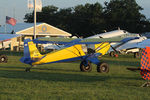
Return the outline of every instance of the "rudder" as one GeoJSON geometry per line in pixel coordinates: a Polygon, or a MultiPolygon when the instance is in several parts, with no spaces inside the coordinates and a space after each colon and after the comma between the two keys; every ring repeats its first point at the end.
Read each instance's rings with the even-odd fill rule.
{"type": "Polygon", "coordinates": [[[32,43],[34,42],[29,39],[25,39],[27,40],[24,40],[24,57],[21,58],[20,61],[27,64],[32,64],[32,62],[35,62],[42,58],[43,55],[41,55],[36,46],[36,44],[32,43]]]}

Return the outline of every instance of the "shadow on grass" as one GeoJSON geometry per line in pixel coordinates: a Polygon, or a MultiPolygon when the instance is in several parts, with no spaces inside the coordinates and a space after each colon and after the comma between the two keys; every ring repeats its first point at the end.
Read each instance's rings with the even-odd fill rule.
{"type": "Polygon", "coordinates": [[[9,66],[7,66],[3,67],[5,66],[0,66],[0,69],[6,68],[17,69],[25,69],[27,67],[17,67],[11,66],[13,67],[9,66]]]}
{"type": "Polygon", "coordinates": [[[131,77],[127,76],[113,76],[109,78],[115,79],[118,80],[116,79],[123,80],[144,80],[140,77],[130,76],[131,77]]]}
{"type": "Polygon", "coordinates": [[[73,82],[71,81],[76,82],[89,82],[104,81],[111,79],[113,79],[117,81],[118,80],[141,80],[141,78],[136,77],[132,76],[128,77],[130,76],[115,76],[101,75],[103,76],[97,75],[92,76],[85,74],[87,75],[79,74],[81,73],[74,74],[70,73],[54,72],[49,73],[47,72],[26,72],[22,71],[10,70],[0,70],[0,77],[5,78],[19,79],[32,80],[44,80],[48,81],[61,82],[73,82]]]}
{"type": "Polygon", "coordinates": [[[11,51],[7,50],[9,51],[5,50],[7,51],[0,51],[0,54],[4,54],[8,56],[23,56],[23,52],[21,51],[16,52],[18,51],[11,51]]]}
{"type": "Polygon", "coordinates": [[[58,69],[54,68],[34,68],[32,69],[41,70],[45,70],[56,71],[60,71],[73,72],[82,72],[80,70],[76,70],[66,69],[56,68],[58,69]]]}
{"type": "Polygon", "coordinates": [[[104,81],[110,77],[104,76],[94,76],[82,75],[78,73],[77,74],[65,73],[57,73],[51,72],[53,73],[41,72],[26,72],[11,70],[0,70],[0,77],[6,78],[19,79],[35,80],[41,80],[52,81],[59,82],[57,81],[66,82],[74,81],[77,82],[89,82],[100,81],[104,81]]]}
{"type": "MultiPolygon", "coordinates": [[[[72,69],[73,70],[69,69],[55,68],[44,68],[40,67],[40,68],[33,67],[32,69],[31,67],[31,71],[35,69],[36,70],[43,70],[56,71],[60,71],[73,72],[82,72],[79,70],[74,70],[72,69]]],[[[13,67],[9,66],[5,67],[4,66],[0,66],[0,70],[1,69],[7,68],[6,69],[8,68],[9,70],[9,68],[14,70],[17,69],[24,69],[25,71],[25,68],[30,68],[28,67],[13,67]]]]}
{"type": "Polygon", "coordinates": [[[11,95],[11,93],[4,92],[0,92],[1,95],[11,95]]]}
{"type": "MultiPolygon", "coordinates": [[[[134,62],[130,61],[114,61],[108,60],[104,60],[104,62],[106,62],[110,65],[120,65],[128,67],[128,66],[139,67],[140,67],[140,63],[133,61],[134,62]]],[[[103,60],[102,59],[102,61],[103,61],[103,60]]]]}

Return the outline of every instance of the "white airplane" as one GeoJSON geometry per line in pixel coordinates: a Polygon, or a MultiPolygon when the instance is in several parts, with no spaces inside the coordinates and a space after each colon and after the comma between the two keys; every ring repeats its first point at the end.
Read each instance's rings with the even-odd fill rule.
{"type": "Polygon", "coordinates": [[[127,34],[128,34],[128,32],[124,30],[119,30],[121,29],[112,31],[99,34],[88,37],[89,38],[109,38],[121,36],[127,34]]]}
{"type": "Polygon", "coordinates": [[[111,47],[109,51],[108,51],[110,54],[110,56],[115,56],[116,54],[115,50],[116,51],[122,54],[133,53],[134,53],[134,57],[138,57],[139,55],[139,48],[136,47],[136,44],[148,38],[144,37],[146,36],[141,36],[138,34],[136,34],[130,33],[124,30],[119,30],[121,29],[117,30],[116,30],[100,34],[98,34],[93,36],[87,37],[90,38],[105,38],[120,37],[124,37],[124,38],[121,43],[111,43],[112,49],[111,47]]]}
{"type": "MultiPolygon", "coordinates": [[[[99,34],[95,35],[85,38],[85,39],[96,38],[109,38],[116,37],[128,34],[128,32],[127,31],[118,29],[119,30],[116,30],[112,31],[99,34]]],[[[55,45],[51,44],[43,44],[44,49],[59,49],[59,47],[55,45]]],[[[112,43],[110,44],[115,44],[113,43],[112,43]]],[[[73,36],[73,38],[74,38],[74,37],[73,36]]],[[[61,45],[61,47],[62,47],[62,46],[61,45]]]]}
{"type": "MultiPolygon", "coordinates": [[[[118,53],[125,54],[130,53],[134,53],[134,57],[137,58],[135,57],[139,57],[139,53],[140,49],[136,47],[138,46],[136,46],[137,44],[138,43],[148,38],[144,37],[146,36],[142,36],[140,37],[129,37],[122,40],[122,43],[118,44],[120,43],[118,43],[114,45],[112,45],[115,49],[115,50],[120,52],[118,53]]],[[[111,48],[109,51],[111,56],[114,56],[114,52],[111,48]]]]}
{"type": "MultiPolygon", "coordinates": [[[[118,52],[122,54],[133,53],[134,53],[134,57],[138,57],[139,55],[139,48],[136,47],[136,44],[148,38],[144,37],[146,36],[141,36],[138,34],[133,34],[132,32],[132,34],[124,30],[121,30],[120,29],[112,31],[99,34],[95,35],[85,38],[85,39],[98,38],[114,38],[112,37],[124,38],[121,43],[115,42],[117,43],[113,42],[115,43],[111,43],[112,48],[109,48],[111,49],[107,52],[110,53],[110,56],[114,56],[118,55],[115,53],[118,52]]],[[[59,49],[59,47],[55,45],[43,44],[45,45],[44,48],[47,49],[59,49]]]]}
{"type": "Polygon", "coordinates": [[[142,41],[138,43],[137,42],[137,47],[140,48],[150,47],[150,39],[146,39],[142,41]]]}

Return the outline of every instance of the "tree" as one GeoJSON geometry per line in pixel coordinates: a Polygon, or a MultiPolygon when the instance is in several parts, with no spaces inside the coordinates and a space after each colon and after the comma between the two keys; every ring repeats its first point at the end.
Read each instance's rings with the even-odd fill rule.
{"type": "Polygon", "coordinates": [[[23,22],[29,23],[33,23],[34,22],[34,18],[33,13],[27,13],[25,16],[24,20],[26,20],[23,22]]]}
{"type": "MultiPolygon", "coordinates": [[[[45,6],[47,7],[43,7],[41,12],[37,12],[37,22],[45,22],[52,25],[55,25],[57,20],[55,17],[56,17],[56,14],[58,10],[58,7],[52,6],[45,6]]],[[[24,22],[33,23],[34,21],[34,12],[30,13],[28,13],[26,14],[24,19],[27,20],[24,22]]]]}
{"type": "Polygon", "coordinates": [[[67,8],[65,9],[61,9],[57,12],[56,17],[57,15],[56,19],[57,17],[57,23],[58,21],[57,26],[57,27],[72,33],[72,13],[73,9],[71,8],[67,8]]]}
{"type": "MultiPolygon", "coordinates": [[[[88,3],[84,5],[78,5],[74,7],[68,8],[59,9],[58,7],[52,6],[47,6],[42,8],[42,12],[38,12],[37,15],[37,22],[45,22],[49,24],[64,30],[71,33],[74,35],[80,36],[87,37],[92,35],[102,33],[104,29],[105,30],[109,31],[113,29],[113,30],[119,27],[130,32],[135,32],[137,33],[150,31],[150,20],[146,19],[146,17],[142,14],[139,12],[144,9],[138,5],[135,0],[110,0],[110,2],[106,2],[103,4],[105,4],[104,8],[100,3],[90,4],[88,3]]],[[[33,22],[33,14],[35,13],[31,12],[33,13],[27,13],[25,16],[26,21],[24,22],[33,22]]]]}
{"type": "Polygon", "coordinates": [[[103,16],[103,6],[102,8],[101,4],[97,3],[93,4],[86,3],[88,4],[83,5],[79,5],[74,8],[73,18],[74,18],[73,22],[72,22],[74,29],[73,29],[75,33],[76,33],[80,36],[86,37],[89,36],[100,33],[102,29],[103,31],[104,29],[104,24],[105,22],[103,16]]]}
{"type": "Polygon", "coordinates": [[[107,28],[110,29],[117,27],[121,27],[123,29],[127,30],[131,32],[142,32],[142,31],[145,27],[144,22],[145,24],[148,23],[146,24],[150,23],[146,20],[146,17],[142,14],[139,12],[144,9],[138,5],[135,0],[112,0],[108,3],[109,2],[105,2],[105,6],[104,8],[105,12],[104,13],[105,19],[107,23],[107,28]]]}

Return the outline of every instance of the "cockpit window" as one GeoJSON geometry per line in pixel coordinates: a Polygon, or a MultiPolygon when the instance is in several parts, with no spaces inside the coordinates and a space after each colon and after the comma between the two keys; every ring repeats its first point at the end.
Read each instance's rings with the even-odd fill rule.
{"type": "Polygon", "coordinates": [[[87,46],[84,44],[82,44],[82,49],[85,54],[87,53],[87,46]]]}
{"type": "Polygon", "coordinates": [[[91,54],[95,53],[95,50],[94,50],[90,48],[87,49],[87,54],[91,54]]]}
{"type": "Polygon", "coordinates": [[[124,30],[123,32],[126,33],[128,32],[124,30]]]}
{"type": "Polygon", "coordinates": [[[82,49],[85,54],[90,54],[95,53],[95,48],[94,47],[96,46],[89,44],[91,45],[88,45],[82,44],[82,49]]]}

